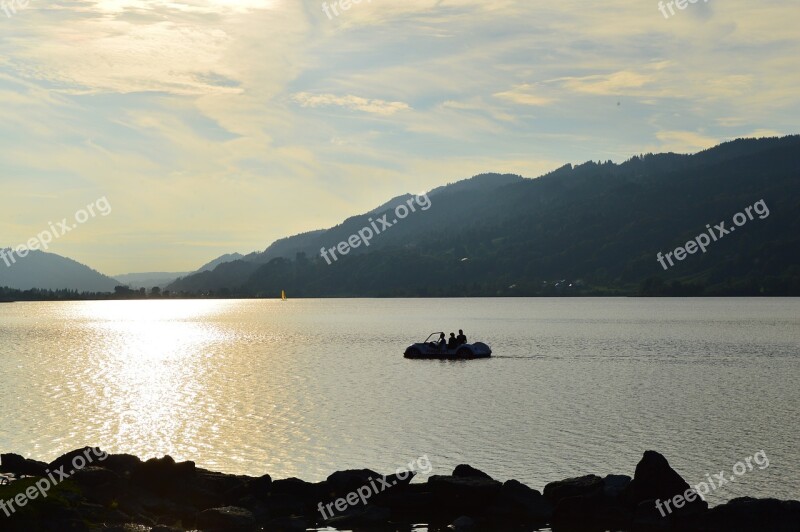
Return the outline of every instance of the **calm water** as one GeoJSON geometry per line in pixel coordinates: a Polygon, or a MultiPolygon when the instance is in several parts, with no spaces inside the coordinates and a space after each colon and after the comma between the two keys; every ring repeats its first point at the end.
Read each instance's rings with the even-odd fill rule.
{"type": "Polygon", "coordinates": [[[37,303],[0,304],[0,450],[50,460],[64,452],[87,444],[146,457],[167,453],[224,472],[321,480],[335,470],[365,466],[387,473],[425,454],[431,459],[434,474],[448,474],[457,463],[469,463],[502,480],[514,477],[540,490],[546,482],[584,474],[632,473],[644,449],[660,450],[691,484],[704,480],[706,473],[731,472],[735,463],[763,449],[769,459],[769,468],[749,472],[710,495],[711,504],[745,495],[800,499],[800,299],[477,299],[431,300],[162,301],[37,303]],[[455,331],[463,327],[469,337],[492,345],[494,359],[463,362],[411,361],[401,358],[405,346],[435,330],[455,331]]]}

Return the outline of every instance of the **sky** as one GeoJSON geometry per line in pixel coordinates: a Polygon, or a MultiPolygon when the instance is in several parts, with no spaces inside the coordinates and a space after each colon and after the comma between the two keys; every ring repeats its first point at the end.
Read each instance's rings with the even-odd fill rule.
{"type": "Polygon", "coordinates": [[[0,246],[17,246],[100,201],[111,211],[91,216],[48,244],[49,251],[75,259],[109,275],[150,271],[189,271],[224,253],[262,250],[277,238],[334,225],[405,192],[417,193],[484,172],[509,172],[533,178],[567,163],[626,159],[644,152],[695,152],[734,138],[798,134],[800,74],[800,3],[796,0],[710,0],[659,9],[659,1],[513,0],[365,0],[361,2],[301,0],[0,0],[0,246]]]}

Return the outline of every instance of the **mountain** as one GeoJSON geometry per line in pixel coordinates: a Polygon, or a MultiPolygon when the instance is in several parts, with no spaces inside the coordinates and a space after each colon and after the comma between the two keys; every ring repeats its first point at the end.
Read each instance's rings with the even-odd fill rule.
{"type": "Polygon", "coordinates": [[[402,195],[366,214],[350,218],[335,227],[279,240],[262,252],[170,284],[172,291],[273,297],[283,288],[295,297],[334,296],[452,296],[582,294],[707,295],[800,295],[800,135],[780,138],[735,140],[693,155],[657,154],[638,155],[621,164],[594,162],[565,166],[533,180],[509,175],[486,174],[435,189],[427,194],[431,204],[398,221],[394,207],[415,197],[402,195]],[[717,239],[665,270],[657,257],[672,252],[711,230],[717,239]],[[372,238],[368,247],[356,235],[385,215],[390,225],[372,238]],[[711,228],[724,220],[730,229],[735,214],[752,216],[736,232],[721,236],[711,228]],[[320,256],[320,248],[331,249],[351,238],[359,247],[337,252],[335,260],[320,256]],[[763,207],[770,214],[755,217],[763,207]]]}
{"type": "Polygon", "coordinates": [[[28,290],[34,288],[56,290],[66,289],[81,292],[113,292],[115,286],[119,284],[117,281],[73,260],[53,253],[49,253],[38,250],[29,251],[25,257],[21,257],[16,253],[7,248],[0,251],[0,287],[6,287],[21,290],[28,290]]]}
{"type": "MultiPolygon", "coordinates": [[[[351,235],[370,224],[370,220],[377,220],[380,216],[395,209],[399,205],[406,205],[409,200],[418,197],[412,194],[403,194],[364,214],[349,218],[340,224],[330,229],[313,231],[278,240],[261,253],[248,255],[244,260],[255,263],[266,263],[276,258],[294,259],[299,252],[308,255],[318,255],[321,247],[329,247],[347,239],[351,235]]],[[[489,194],[506,185],[520,182],[524,179],[518,175],[482,174],[470,179],[439,187],[425,194],[432,203],[442,196],[446,202],[452,194],[465,193],[480,195],[489,194]]],[[[380,249],[384,247],[403,244],[413,235],[424,230],[424,225],[412,214],[392,228],[392,232],[384,234],[370,242],[370,246],[365,246],[361,251],[380,249]]],[[[422,207],[417,206],[421,212],[422,207]]]]}
{"type": "Polygon", "coordinates": [[[120,274],[114,276],[120,283],[134,289],[144,288],[149,289],[155,287],[164,288],[178,279],[185,276],[211,270],[224,263],[242,259],[244,255],[237,253],[229,253],[221,256],[205,264],[193,272],[151,272],[120,274]]]}
{"type": "Polygon", "coordinates": [[[115,275],[114,278],[121,284],[134,289],[144,288],[149,289],[155,287],[165,287],[177,279],[194,272],[146,272],[142,273],[132,273],[115,275]]]}
{"type": "Polygon", "coordinates": [[[230,253],[221,256],[205,264],[198,269],[195,273],[212,270],[221,264],[241,259],[245,256],[239,253],[230,253]]]}

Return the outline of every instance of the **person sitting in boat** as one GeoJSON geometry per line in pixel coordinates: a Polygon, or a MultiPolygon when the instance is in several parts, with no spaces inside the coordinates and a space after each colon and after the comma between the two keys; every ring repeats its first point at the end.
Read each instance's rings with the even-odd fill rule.
{"type": "Polygon", "coordinates": [[[447,347],[447,343],[445,337],[445,333],[441,332],[443,333],[440,333],[440,337],[438,343],[438,347],[439,349],[444,351],[447,347]]]}
{"type": "Polygon", "coordinates": [[[463,330],[459,329],[459,334],[457,338],[458,345],[462,345],[467,343],[467,337],[464,335],[463,330]]]}
{"type": "Polygon", "coordinates": [[[455,335],[455,333],[451,332],[450,337],[447,344],[447,348],[450,349],[456,349],[459,345],[455,335]]]}

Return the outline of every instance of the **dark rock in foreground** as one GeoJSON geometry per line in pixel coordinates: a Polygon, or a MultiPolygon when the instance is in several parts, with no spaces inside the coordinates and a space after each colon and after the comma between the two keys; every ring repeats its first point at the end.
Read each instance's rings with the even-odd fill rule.
{"type": "Polygon", "coordinates": [[[737,532],[752,531],[800,532],[800,501],[740,498],[709,510],[703,499],[690,500],[669,512],[660,512],[655,501],[669,500],[686,493],[689,486],[660,453],[646,451],[632,478],[624,475],[590,475],[548,483],[543,494],[513,479],[502,483],[470,465],[458,465],[451,475],[433,475],[424,483],[410,484],[413,475],[383,475],[368,469],[335,472],[322,482],[312,483],[295,478],[274,480],[268,475],[257,477],[227,475],[197,468],[193,462],[176,463],[170,456],[144,461],[129,455],[107,455],[98,449],[86,448],[70,452],[49,464],[3,453],[0,471],[20,478],[6,486],[0,486],[0,531],[34,531],[179,532],[187,530],[247,532],[256,531],[299,531],[323,526],[352,530],[394,530],[429,522],[431,530],[511,530],[530,531],[548,525],[556,532],[577,530],[737,532]],[[66,474],[63,479],[53,475],[57,469],[66,474]]]}

